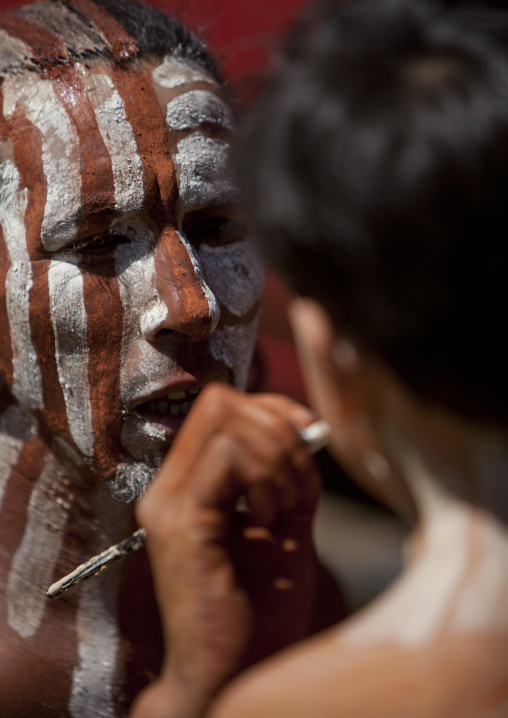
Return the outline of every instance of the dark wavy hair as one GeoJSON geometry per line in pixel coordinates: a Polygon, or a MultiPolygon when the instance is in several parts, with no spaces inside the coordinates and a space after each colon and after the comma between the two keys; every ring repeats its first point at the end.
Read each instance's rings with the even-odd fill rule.
{"type": "Polygon", "coordinates": [[[505,423],[508,417],[508,352],[503,329],[508,305],[508,12],[481,4],[414,0],[348,0],[319,6],[302,23],[288,44],[286,65],[246,124],[238,162],[246,199],[265,253],[299,293],[317,298],[359,344],[382,359],[418,396],[474,419],[505,423]]]}

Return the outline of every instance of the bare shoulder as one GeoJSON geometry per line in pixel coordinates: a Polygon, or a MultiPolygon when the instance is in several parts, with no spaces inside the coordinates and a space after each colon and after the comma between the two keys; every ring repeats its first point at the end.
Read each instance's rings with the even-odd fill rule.
{"type": "Polygon", "coordinates": [[[392,643],[363,646],[354,646],[343,642],[340,629],[332,629],[286,650],[248,671],[229,685],[217,699],[208,718],[293,718],[407,718],[447,718],[451,715],[459,715],[463,718],[484,718],[508,714],[508,636],[451,637],[418,648],[392,643]]]}

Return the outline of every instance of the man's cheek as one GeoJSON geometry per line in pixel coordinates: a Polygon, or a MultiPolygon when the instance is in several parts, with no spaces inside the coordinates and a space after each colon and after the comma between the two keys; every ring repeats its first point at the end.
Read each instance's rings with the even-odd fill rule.
{"type": "Polygon", "coordinates": [[[264,269],[248,241],[244,241],[219,248],[202,246],[200,256],[207,280],[219,303],[221,311],[219,329],[211,336],[211,345],[214,356],[224,362],[233,371],[236,386],[243,390],[246,386],[248,373],[257,333],[261,300],[264,284],[264,269]]]}
{"type": "Polygon", "coordinates": [[[211,351],[214,358],[225,364],[232,372],[234,379],[234,385],[241,390],[246,390],[248,375],[255,344],[259,319],[258,312],[248,324],[222,327],[215,331],[210,340],[211,351]]]}
{"type": "Polygon", "coordinates": [[[222,247],[210,247],[204,244],[200,250],[199,256],[202,263],[206,279],[220,305],[222,318],[221,323],[229,325],[250,323],[258,311],[264,287],[264,269],[249,241],[245,240],[222,247]]]}

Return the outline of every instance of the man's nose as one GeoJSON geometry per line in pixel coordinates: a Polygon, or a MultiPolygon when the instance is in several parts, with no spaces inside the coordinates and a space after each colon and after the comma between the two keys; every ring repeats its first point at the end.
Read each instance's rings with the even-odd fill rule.
{"type": "Polygon", "coordinates": [[[217,300],[205,281],[198,258],[193,248],[182,235],[173,229],[165,229],[161,235],[154,254],[155,282],[159,301],[146,312],[142,319],[142,332],[148,341],[156,341],[172,334],[174,340],[187,340],[196,341],[204,339],[212,333],[218,324],[220,311],[217,300]]]}

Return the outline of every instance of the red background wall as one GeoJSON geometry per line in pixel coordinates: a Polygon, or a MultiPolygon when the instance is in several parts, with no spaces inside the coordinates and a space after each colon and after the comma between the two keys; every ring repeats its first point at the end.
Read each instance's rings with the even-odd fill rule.
{"type": "MultiPolygon", "coordinates": [[[[304,4],[305,0],[255,0],[251,2],[239,0],[148,0],[149,3],[170,13],[174,13],[195,30],[203,34],[226,70],[226,76],[236,81],[260,71],[277,45],[280,35],[291,22],[300,6],[304,4]]],[[[0,0],[0,9],[4,10],[17,5],[22,4],[27,0],[0,0]]]]}

